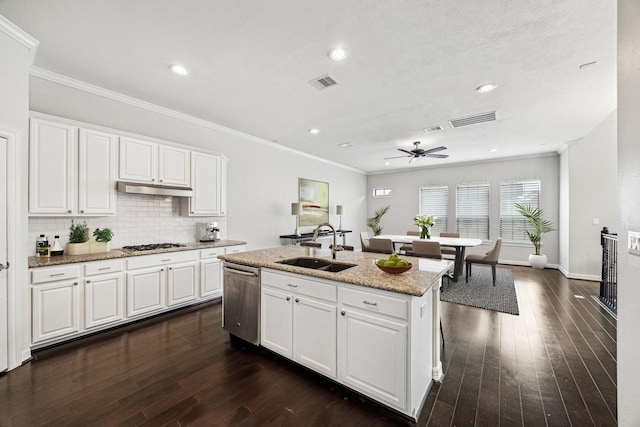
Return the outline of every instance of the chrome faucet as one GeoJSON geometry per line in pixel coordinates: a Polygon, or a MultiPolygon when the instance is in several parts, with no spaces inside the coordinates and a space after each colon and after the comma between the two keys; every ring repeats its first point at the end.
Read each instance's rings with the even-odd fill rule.
{"type": "Polygon", "coordinates": [[[332,230],[333,234],[333,243],[331,247],[332,251],[332,259],[336,260],[336,252],[339,251],[343,250],[342,246],[338,245],[337,244],[337,237],[335,228],[330,224],[328,223],[322,223],[315,228],[312,240],[316,241],[319,232],[321,228],[325,226],[330,228],[332,230]]]}

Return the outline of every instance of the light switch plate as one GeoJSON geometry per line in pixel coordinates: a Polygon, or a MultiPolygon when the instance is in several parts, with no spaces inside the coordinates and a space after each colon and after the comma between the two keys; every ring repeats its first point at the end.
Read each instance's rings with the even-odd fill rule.
{"type": "Polygon", "coordinates": [[[640,232],[633,231],[629,231],[628,234],[628,249],[629,253],[635,255],[640,256],[640,232]]]}

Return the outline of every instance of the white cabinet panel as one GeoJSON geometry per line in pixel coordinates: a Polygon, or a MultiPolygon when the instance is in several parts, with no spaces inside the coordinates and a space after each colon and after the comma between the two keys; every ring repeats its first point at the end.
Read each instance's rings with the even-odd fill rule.
{"type": "Polygon", "coordinates": [[[200,297],[210,297],[222,295],[222,268],[221,270],[222,262],[215,258],[213,259],[208,259],[201,261],[200,293],[200,297]]]}
{"type": "Polygon", "coordinates": [[[332,378],[337,378],[336,363],[337,355],[336,351],[337,331],[337,306],[324,303],[300,296],[294,296],[294,316],[293,326],[294,360],[303,365],[332,378]]]}
{"type": "Polygon", "coordinates": [[[151,269],[141,270],[127,273],[126,286],[127,284],[127,316],[129,317],[151,312],[158,310],[163,308],[165,299],[164,290],[164,268],[151,269]]]}
{"type": "Polygon", "coordinates": [[[292,339],[293,335],[293,321],[292,300],[291,295],[271,289],[263,287],[261,294],[261,345],[273,351],[289,358],[293,357],[292,339]]]}
{"type": "Polygon", "coordinates": [[[78,206],[80,214],[116,214],[116,203],[115,182],[117,137],[112,134],[84,129],[80,129],[78,147],[79,156],[78,169],[79,176],[78,183],[78,206]]]}
{"type": "Polygon", "coordinates": [[[78,281],[63,281],[47,285],[40,285],[32,287],[32,318],[33,322],[32,329],[32,338],[33,342],[41,341],[78,332],[79,330],[79,316],[78,281]]]}
{"type": "Polygon", "coordinates": [[[191,183],[194,193],[192,197],[188,199],[188,214],[194,216],[200,216],[221,215],[221,194],[220,189],[221,181],[220,177],[221,169],[220,167],[221,157],[197,152],[191,152],[191,183]]]}
{"type": "Polygon", "coordinates": [[[158,151],[158,144],[152,142],[126,137],[121,137],[119,148],[119,179],[126,181],[149,183],[155,182],[157,175],[158,151]]]}
{"type": "Polygon", "coordinates": [[[123,320],[123,278],[122,274],[113,274],[109,275],[99,275],[85,281],[85,327],[87,329],[123,320]]]}
{"type": "Polygon", "coordinates": [[[168,267],[167,294],[167,305],[170,306],[194,300],[197,298],[197,269],[198,263],[192,263],[188,264],[174,265],[168,267]]]}
{"type": "Polygon", "coordinates": [[[29,147],[29,213],[34,214],[70,214],[74,208],[75,193],[74,191],[76,175],[75,147],[77,139],[75,126],[37,119],[31,119],[30,128],[29,147]]]}
{"type": "Polygon", "coordinates": [[[169,146],[159,145],[158,153],[159,153],[158,177],[161,184],[180,186],[189,186],[190,180],[190,152],[187,150],[169,146]]]}

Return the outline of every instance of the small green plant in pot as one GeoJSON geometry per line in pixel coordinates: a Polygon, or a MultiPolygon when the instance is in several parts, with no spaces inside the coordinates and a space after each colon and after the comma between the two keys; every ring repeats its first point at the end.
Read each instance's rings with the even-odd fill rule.
{"type": "Polygon", "coordinates": [[[541,240],[543,235],[554,230],[552,222],[543,218],[544,212],[542,209],[535,206],[516,203],[514,206],[521,215],[526,218],[529,223],[532,227],[534,231],[525,230],[530,240],[534,246],[535,254],[529,254],[529,261],[532,267],[539,269],[545,268],[547,261],[546,255],[541,255],[541,240]]]}
{"type": "Polygon", "coordinates": [[[115,235],[110,228],[105,228],[101,229],[97,227],[93,232],[93,236],[95,241],[91,242],[91,246],[90,253],[107,252],[110,250],[110,242],[115,235]]]}
{"type": "Polygon", "coordinates": [[[382,218],[389,210],[391,206],[386,206],[375,211],[375,213],[373,217],[367,219],[367,226],[371,228],[375,236],[381,235],[383,228],[379,225],[382,218]]]}
{"type": "Polygon", "coordinates": [[[67,255],[79,255],[89,253],[89,237],[88,228],[86,222],[84,222],[81,224],[76,224],[72,219],[71,225],[69,229],[69,233],[67,246],[66,251],[67,255]]]}

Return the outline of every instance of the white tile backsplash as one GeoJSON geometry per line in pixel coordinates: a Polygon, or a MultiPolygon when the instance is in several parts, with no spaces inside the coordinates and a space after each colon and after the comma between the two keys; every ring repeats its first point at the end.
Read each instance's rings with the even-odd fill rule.
{"type": "MultiPolygon", "coordinates": [[[[115,235],[111,243],[111,248],[118,248],[128,245],[169,242],[176,243],[188,243],[196,241],[196,223],[216,221],[221,231],[221,238],[226,240],[226,217],[189,217],[180,215],[180,208],[181,198],[177,197],[126,194],[117,193],[117,215],[106,217],[76,217],[75,222],[86,222],[90,229],[109,227],[115,235]]],[[[61,245],[67,245],[71,217],[29,217],[29,245],[35,249],[35,242],[40,234],[45,234],[52,244],[55,235],[59,235],[61,245]]]]}

